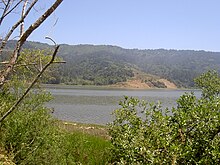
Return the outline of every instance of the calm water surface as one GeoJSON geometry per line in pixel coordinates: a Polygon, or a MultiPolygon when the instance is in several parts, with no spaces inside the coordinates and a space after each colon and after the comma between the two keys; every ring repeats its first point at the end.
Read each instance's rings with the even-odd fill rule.
{"type": "MultiPolygon", "coordinates": [[[[48,106],[54,108],[54,116],[59,119],[67,121],[79,122],[83,123],[104,124],[111,122],[113,120],[113,116],[111,114],[114,110],[120,107],[118,104],[120,100],[122,100],[124,96],[131,96],[146,100],[151,102],[154,101],[154,102],[158,101],[162,102],[163,107],[171,107],[176,105],[175,102],[179,97],[186,92],[191,92],[188,90],[167,90],[163,89],[157,90],[158,89],[150,90],[127,90],[105,89],[100,89],[70,88],[61,88],[51,87],[46,89],[51,92],[55,99],[49,103],[48,102],[48,106]]],[[[200,95],[201,91],[194,90],[193,92],[198,96],[200,95]]]]}

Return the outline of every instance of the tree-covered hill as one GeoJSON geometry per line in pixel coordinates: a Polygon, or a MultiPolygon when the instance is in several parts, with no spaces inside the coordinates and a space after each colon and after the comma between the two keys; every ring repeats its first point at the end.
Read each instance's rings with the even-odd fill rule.
{"type": "MultiPolygon", "coordinates": [[[[158,76],[158,77],[167,79],[174,83],[180,87],[194,87],[193,79],[200,74],[210,69],[215,69],[220,72],[220,52],[195,51],[193,50],[173,50],[157,49],[153,50],[151,49],[142,50],[134,49],[124,49],[120,47],[107,45],[72,45],[62,44],[58,55],[63,58],[67,63],[60,66],[59,80],[55,82],[74,84],[86,84],[101,85],[114,84],[118,82],[122,82],[127,80],[134,76],[133,70],[139,69],[142,72],[158,76]]],[[[49,49],[51,45],[35,42],[27,42],[24,48],[35,49],[49,49]]],[[[13,41],[9,41],[7,48],[10,49],[13,45],[13,41]]]]}

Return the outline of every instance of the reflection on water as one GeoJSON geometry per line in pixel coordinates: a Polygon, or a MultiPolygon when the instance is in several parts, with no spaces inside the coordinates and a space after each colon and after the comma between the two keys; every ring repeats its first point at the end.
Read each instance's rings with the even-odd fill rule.
{"type": "MultiPolygon", "coordinates": [[[[188,90],[118,90],[96,89],[70,88],[66,89],[56,88],[58,89],[52,88],[46,89],[54,95],[54,100],[47,104],[49,107],[53,107],[55,111],[54,112],[55,117],[62,120],[78,122],[84,123],[105,124],[111,122],[112,118],[111,114],[115,109],[119,108],[118,102],[123,99],[124,96],[131,96],[146,100],[150,102],[154,102],[158,101],[162,102],[163,107],[167,107],[171,108],[171,107],[175,106],[175,102],[180,96],[186,92],[191,92],[188,90]]],[[[193,91],[198,96],[200,95],[200,91],[193,91]]]]}

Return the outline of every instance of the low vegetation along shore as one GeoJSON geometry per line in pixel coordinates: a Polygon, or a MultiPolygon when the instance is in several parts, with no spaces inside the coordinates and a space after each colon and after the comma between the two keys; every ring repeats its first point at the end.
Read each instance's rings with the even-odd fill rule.
{"type": "MultiPolygon", "coordinates": [[[[72,154],[71,162],[69,159],[69,164],[73,164],[79,162],[82,164],[104,164],[110,160],[110,156],[108,150],[110,149],[111,145],[109,139],[110,141],[110,137],[108,134],[107,127],[103,126],[88,124],[76,123],[61,121],[57,121],[56,124],[59,128],[63,135],[62,135],[64,139],[62,140],[69,140],[66,142],[71,144],[68,144],[72,147],[68,149],[73,153],[68,153],[71,158],[70,154],[72,154]],[[70,150],[73,149],[72,151],[70,150]]],[[[12,154],[1,148],[0,151],[0,164],[5,165],[15,165],[15,155],[12,154]]],[[[27,162],[25,161],[27,164],[31,164],[31,162],[27,162]]],[[[33,162],[34,164],[38,161],[37,160],[33,162]]],[[[48,160],[49,164],[50,160],[48,160]]],[[[23,161],[20,162],[24,162],[24,160],[23,161]]],[[[55,156],[57,155],[52,155],[55,156]]]]}
{"type": "MultiPolygon", "coordinates": [[[[219,113],[220,105],[219,95],[220,91],[220,78],[214,70],[201,75],[195,82],[202,90],[202,95],[199,99],[192,93],[186,93],[177,100],[177,107],[170,110],[168,109],[164,110],[159,103],[155,104],[151,103],[131,97],[126,97],[118,104],[122,107],[114,111],[114,121],[106,126],[66,122],[56,120],[48,113],[49,109],[44,106],[50,97],[50,94],[44,92],[39,89],[31,92],[15,111],[2,122],[0,126],[0,160],[1,164],[92,164],[191,164],[220,164],[220,117],[219,113]],[[144,118],[139,116],[141,112],[144,118]]],[[[11,105],[11,100],[16,99],[14,93],[16,89],[0,98],[2,111],[11,105]]],[[[24,88],[19,88],[18,92],[24,88]]]]}

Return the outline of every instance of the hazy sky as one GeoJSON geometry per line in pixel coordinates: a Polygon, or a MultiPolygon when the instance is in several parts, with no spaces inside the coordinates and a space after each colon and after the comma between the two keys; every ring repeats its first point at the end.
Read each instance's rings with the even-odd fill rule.
{"type": "MultiPolygon", "coordinates": [[[[96,44],[115,45],[127,48],[154,49],[160,48],[171,49],[192,49],[199,50],[220,51],[220,0],[65,0],[57,10],[44,25],[31,36],[31,40],[46,42],[43,38],[47,35],[51,36],[57,43],[78,44],[96,44]],[[57,24],[53,27],[54,22],[58,18],[57,24]]],[[[53,2],[53,0],[42,0],[40,5],[42,8],[46,7],[47,3],[53,2]]]]}

